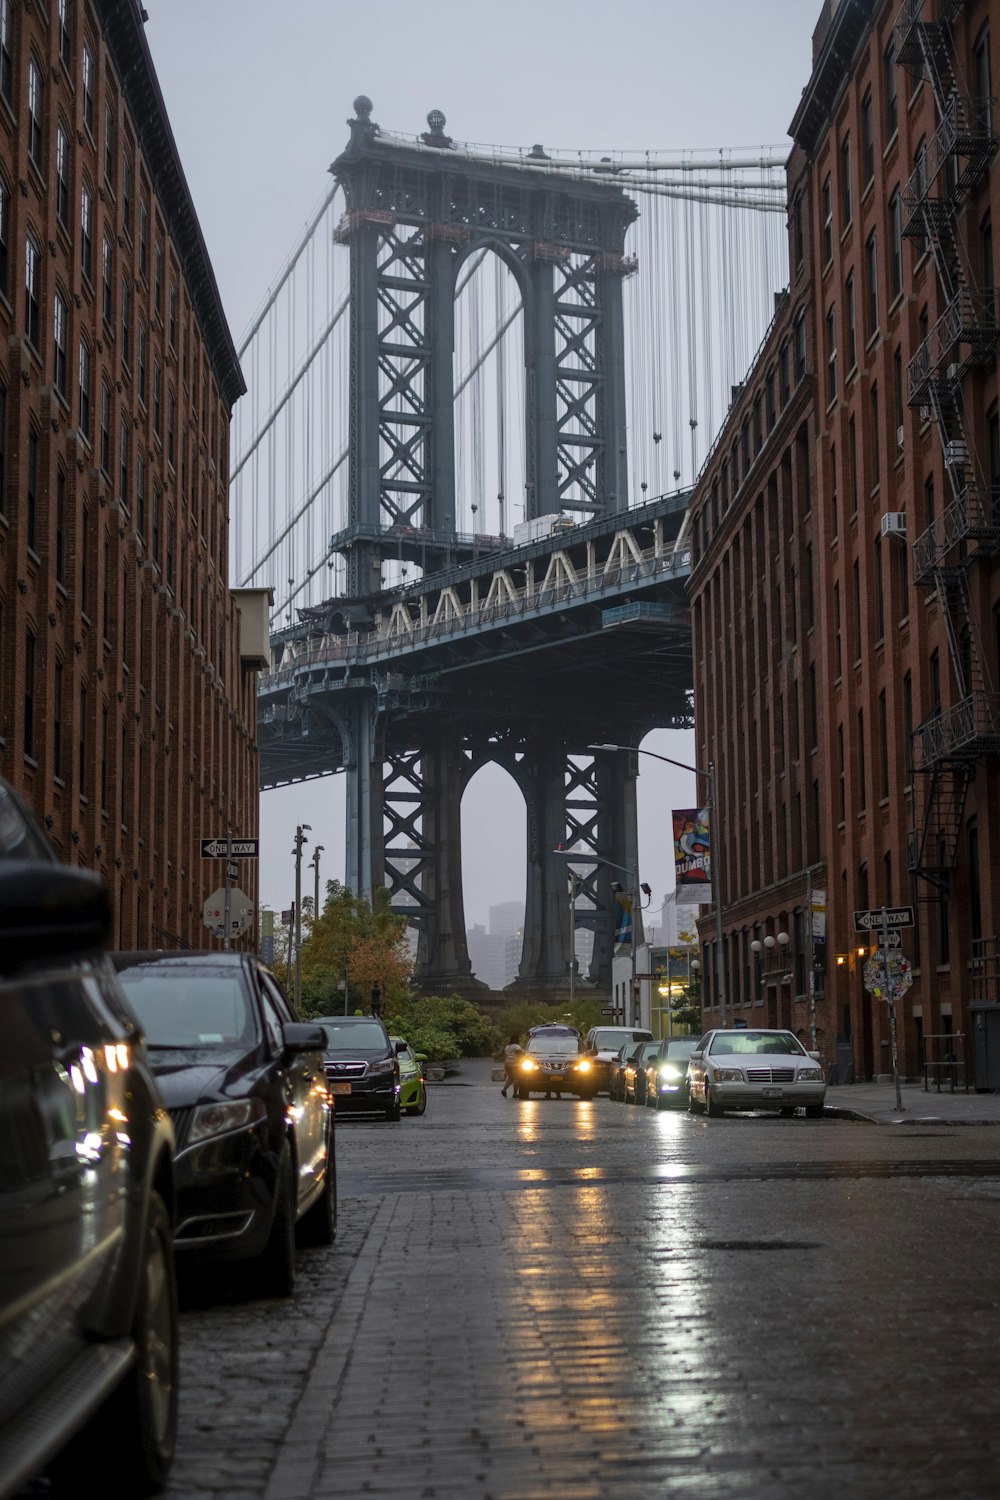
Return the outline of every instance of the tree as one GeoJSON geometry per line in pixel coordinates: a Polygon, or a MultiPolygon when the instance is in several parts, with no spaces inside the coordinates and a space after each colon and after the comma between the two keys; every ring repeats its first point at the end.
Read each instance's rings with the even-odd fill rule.
{"type": "Polygon", "coordinates": [[[406,919],[392,912],[387,888],[378,888],[372,903],[335,880],[328,883],[322,911],[310,924],[311,929],[302,947],[302,1012],[309,1016],[345,1009],[369,1008],[376,981],[384,1001],[406,995],[413,966],[406,939],[406,919]]]}

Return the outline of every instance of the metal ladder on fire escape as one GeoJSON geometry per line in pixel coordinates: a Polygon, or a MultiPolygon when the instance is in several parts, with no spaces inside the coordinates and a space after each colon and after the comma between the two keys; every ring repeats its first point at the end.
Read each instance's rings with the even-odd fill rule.
{"type": "Polygon", "coordinates": [[[992,690],[970,586],[970,572],[978,559],[1000,553],[1000,489],[986,482],[964,406],[963,383],[968,372],[991,363],[998,341],[996,288],[977,286],[959,231],[959,213],[964,200],[986,175],[998,147],[990,98],[973,98],[955,76],[952,21],[962,8],[962,0],[942,0],[937,21],[923,21],[924,0],[906,0],[894,26],[896,60],[929,80],[937,107],[938,127],[925,148],[918,150],[915,168],[903,192],[903,235],[926,243],[932,254],[945,307],[908,366],[908,404],[932,412],[942,446],[949,491],[943,510],[916,539],[913,548],[915,581],[939,600],[946,628],[956,699],[947,710],[937,703],[911,735],[914,782],[913,817],[908,860],[910,871],[947,891],[956,861],[967,792],[978,758],[1000,752],[1000,699],[992,690]]]}

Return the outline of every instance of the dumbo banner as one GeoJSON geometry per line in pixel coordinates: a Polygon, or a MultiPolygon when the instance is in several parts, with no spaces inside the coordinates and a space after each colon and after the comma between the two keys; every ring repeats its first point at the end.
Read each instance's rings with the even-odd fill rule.
{"type": "Polygon", "coordinates": [[[707,808],[674,810],[672,814],[673,822],[676,896],[677,904],[712,904],[709,814],[707,808]]]}

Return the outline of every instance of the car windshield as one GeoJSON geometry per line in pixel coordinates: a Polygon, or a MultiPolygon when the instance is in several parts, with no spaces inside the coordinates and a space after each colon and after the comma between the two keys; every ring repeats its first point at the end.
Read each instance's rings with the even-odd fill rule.
{"type": "Polygon", "coordinates": [[[709,1048],[711,1055],[781,1055],[804,1056],[805,1051],[795,1036],[787,1032],[760,1032],[747,1030],[716,1033],[709,1048]]]}
{"type": "Polygon", "coordinates": [[[252,1047],[259,1039],[260,1032],[252,1004],[240,976],[229,968],[185,964],[176,970],[152,965],[140,965],[122,970],[119,979],[143,1029],[149,1047],[165,1049],[252,1047]]]}
{"type": "Polygon", "coordinates": [[[542,1033],[529,1037],[527,1051],[540,1055],[576,1055],[580,1050],[580,1041],[578,1037],[563,1034],[547,1035],[542,1033]]]}
{"type": "Polygon", "coordinates": [[[696,1038],[669,1040],[665,1052],[665,1058],[674,1061],[683,1061],[690,1057],[691,1053],[695,1048],[696,1038]]]}
{"type": "Polygon", "coordinates": [[[596,1050],[608,1050],[617,1051],[626,1043],[633,1044],[637,1042],[649,1039],[650,1033],[639,1030],[624,1030],[620,1028],[598,1028],[592,1034],[592,1043],[596,1050]]]}
{"type": "Polygon", "coordinates": [[[386,1037],[382,1027],[377,1021],[363,1021],[338,1023],[334,1021],[324,1021],[322,1025],[327,1037],[326,1052],[333,1054],[345,1054],[363,1052],[383,1052],[386,1048],[386,1037]]]}

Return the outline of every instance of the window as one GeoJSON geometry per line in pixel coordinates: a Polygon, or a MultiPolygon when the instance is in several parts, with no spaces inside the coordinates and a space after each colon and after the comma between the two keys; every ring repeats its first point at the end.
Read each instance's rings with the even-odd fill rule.
{"type": "Polygon", "coordinates": [[[79,350],[79,428],[83,436],[89,440],[90,434],[91,396],[91,359],[89,347],[85,340],[81,339],[79,350]]]}
{"type": "Polygon", "coordinates": [[[147,355],[147,332],[144,322],[140,318],[138,326],[137,347],[138,396],[141,403],[145,406],[147,398],[146,381],[147,355]]]}
{"type": "Polygon", "coordinates": [[[0,175],[0,293],[7,297],[9,289],[10,201],[10,194],[5,180],[0,175]]]}
{"type": "Polygon", "coordinates": [[[161,371],[158,359],[154,358],[153,371],[153,419],[154,433],[158,438],[162,438],[161,411],[161,371]]]}
{"type": "Polygon", "coordinates": [[[834,400],[837,394],[837,383],[836,360],[837,353],[836,342],[836,324],[835,305],[831,304],[826,316],[826,347],[827,369],[827,399],[828,403],[834,400]]]}
{"type": "Polygon", "coordinates": [[[838,680],[842,674],[843,659],[842,652],[841,617],[840,586],[838,582],[834,586],[834,596],[835,656],[835,676],[838,680]]]}
{"type": "Polygon", "coordinates": [[[890,294],[893,301],[902,291],[902,251],[901,206],[900,195],[898,189],[891,196],[889,204],[890,239],[890,294]]]}
{"type": "Polygon", "coordinates": [[[162,313],[162,286],[163,264],[163,252],[162,245],[157,241],[154,252],[154,308],[158,315],[162,313]]]}
{"type": "Polygon", "coordinates": [[[111,475],[111,445],[110,441],[111,421],[111,393],[110,388],[106,381],[102,381],[101,404],[100,463],[105,474],[111,475]]]}
{"type": "Polygon", "coordinates": [[[84,122],[89,132],[93,137],[94,117],[94,99],[95,71],[93,57],[89,45],[84,43],[82,54],[82,78],[83,108],[84,122]]]}
{"type": "Polygon", "coordinates": [[[29,64],[28,77],[28,155],[33,164],[41,173],[44,164],[43,139],[43,85],[40,67],[32,57],[29,64]]]}
{"type": "Polygon", "coordinates": [[[56,145],[56,205],[57,217],[64,228],[69,229],[70,178],[69,159],[69,144],[67,134],[61,123],[57,128],[56,145]]]}
{"type": "Polygon", "coordinates": [[[852,199],[851,166],[851,144],[849,135],[844,138],[841,146],[840,157],[840,176],[842,228],[846,228],[851,223],[853,214],[852,199]]]}
{"type": "Polygon", "coordinates": [[[862,100],[861,112],[862,161],[863,183],[865,189],[874,179],[875,162],[872,95],[869,87],[862,100]]]}
{"type": "MultiPolygon", "coordinates": [[[[790,368],[789,345],[787,339],[779,346],[778,367],[779,394],[782,409],[790,398],[790,368]]],[[[197,363],[194,370],[197,371],[197,363]]]]}
{"type": "Polygon", "coordinates": [[[992,324],[996,318],[996,312],[994,294],[995,287],[992,224],[991,217],[987,215],[980,227],[980,247],[981,281],[984,299],[987,303],[986,316],[992,324]]]}
{"type": "Polygon", "coordinates": [[[175,463],[175,413],[176,401],[173,389],[168,389],[167,398],[167,458],[169,466],[174,467],[175,463]]]}
{"type": "Polygon", "coordinates": [[[795,353],[795,374],[796,382],[804,378],[806,371],[806,335],[805,314],[804,310],[800,310],[796,317],[794,327],[795,353]]]}
{"type": "Polygon", "coordinates": [[[168,341],[171,349],[176,349],[177,313],[177,283],[171,282],[168,294],[168,341]]]}
{"type": "Polygon", "coordinates": [[[71,66],[72,50],[71,18],[70,11],[70,0],[58,0],[57,16],[58,20],[58,36],[59,54],[63,67],[68,70],[71,66]]]}
{"type": "Polygon", "coordinates": [[[897,594],[899,602],[898,621],[905,620],[909,614],[909,549],[905,546],[896,546],[891,553],[895,561],[895,569],[897,577],[897,594]]]}
{"type": "Polygon", "coordinates": [[[837,453],[835,444],[831,443],[830,448],[830,463],[831,529],[833,538],[837,537],[839,533],[838,478],[837,453]]]}
{"type": "Polygon", "coordinates": [[[847,336],[847,371],[853,370],[857,363],[856,299],[854,274],[853,270],[847,277],[845,289],[847,336]]]}
{"type": "Polygon", "coordinates": [[[103,315],[105,323],[110,326],[113,319],[113,249],[109,235],[105,234],[103,239],[102,254],[103,304],[103,315]]]}
{"type": "Polygon", "coordinates": [[[934,475],[929,475],[925,481],[924,490],[924,524],[927,529],[933,526],[935,518],[934,475]]]}
{"type": "Polygon", "coordinates": [[[120,424],[119,483],[119,494],[122,503],[127,507],[129,500],[129,426],[127,418],[122,417],[120,424]]]}
{"type": "Polygon", "coordinates": [[[978,34],[973,49],[973,65],[974,87],[977,105],[985,111],[984,125],[990,129],[992,110],[992,93],[989,25],[985,24],[978,34]]]}
{"type": "Polygon", "coordinates": [[[13,56],[13,0],[0,0],[0,94],[8,103],[12,102],[13,56]]]}
{"type": "Polygon", "coordinates": [[[855,417],[852,413],[849,421],[848,430],[848,456],[851,515],[856,517],[858,506],[857,450],[857,443],[855,417]]]}
{"type": "Polygon", "coordinates": [[[81,797],[86,796],[87,781],[86,736],[88,697],[86,687],[81,685],[79,695],[79,702],[80,706],[79,717],[78,762],[78,792],[81,797]]]}
{"type": "Polygon", "coordinates": [[[146,468],[145,459],[142,453],[138,453],[136,460],[136,529],[140,537],[145,539],[146,531],[146,468]]]}
{"type": "Polygon", "coordinates": [[[823,182],[821,192],[821,214],[823,257],[823,265],[827,264],[832,259],[833,249],[833,229],[832,188],[831,178],[828,173],[823,182]]]}
{"type": "Polygon", "coordinates": [[[903,375],[901,347],[897,346],[893,358],[894,393],[897,449],[900,453],[903,449],[905,433],[904,422],[904,412],[903,375]]]}
{"type": "Polygon", "coordinates": [[[131,366],[130,318],[131,308],[130,287],[124,278],[121,285],[121,328],[122,344],[121,355],[123,364],[127,367],[131,366]]]}
{"type": "Polygon", "coordinates": [[[114,108],[110,99],[105,106],[104,127],[105,131],[104,154],[104,174],[107,182],[113,189],[115,176],[116,136],[116,124],[114,108]]]}
{"type": "Polygon", "coordinates": [[[858,810],[863,813],[867,808],[864,718],[864,710],[859,710],[857,716],[857,746],[858,768],[858,810]]]}
{"type": "Polygon", "coordinates": [[[26,756],[33,757],[35,750],[34,732],[35,724],[35,673],[36,639],[30,628],[25,636],[24,687],[23,751],[26,756]]]}
{"type": "Polygon", "coordinates": [[[53,701],[53,724],[52,728],[53,752],[53,774],[61,779],[63,771],[62,746],[63,730],[63,664],[57,660],[54,666],[53,701]]]}
{"type": "Polygon", "coordinates": [[[68,330],[68,311],[66,302],[61,293],[56,291],[54,301],[54,383],[57,391],[65,400],[68,395],[68,356],[67,352],[68,330]]]}
{"type": "Polygon", "coordinates": [[[38,470],[39,466],[39,440],[37,432],[32,426],[28,431],[27,450],[25,507],[25,534],[28,549],[37,553],[38,470]]]}
{"type": "Polygon", "coordinates": [[[132,199],[133,166],[131,156],[127,151],[123,153],[122,164],[121,207],[123,228],[131,237],[132,225],[131,221],[132,199]]]}
{"type": "Polygon", "coordinates": [[[161,493],[158,486],[154,481],[152,499],[152,521],[151,550],[154,561],[159,565],[160,559],[161,515],[161,493]]]}
{"type": "Polygon", "coordinates": [[[25,333],[28,339],[36,349],[40,349],[40,333],[41,253],[32,235],[26,236],[25,259],[25,282],[26,292],[25,315],[25,333]]]}
{"type": "Polygon", "coordinates": [[[891,141],[898,129],[898,108],[895,43],[893,38],[885,51],[883,62],[885,119],[886,136],[887,141],[891,141]]]}
{"type": "Polygon", "coordinates": [[[940,660],[939,653],[936,649],[932,654],[930,660],[930,717],[939,718],[942,710],[940,660]]]}
{"type": "Polygon", "coordinates": [[[871,443],[872,473],[872,489],[878,487],[880,483],[880,443],[879,420],[879,401],[877,384],[872,384],[870,397],[871,443]]]}
{"type": "Polygon", "coordinates": [[[884,638],[885,628],[884,595],[882,559],[882,545],[881,536],[877,535],[874,540],[874,574],[876,617],[876,641],[880,641],[884,638]]]}
{"type": "Polygon", "coordinates": [[[148,247],[148,207],[145,197],[140,196],[138,225],[139,231],[139,273],[145,279],[147,275],[148,247]]]}
{"type": "Polygon", "coordinates": [[[792,244],[794,265],[797,270],[802,265],[804,254],[803,218],[801,194],[796,192],[793,202],[792,219],[792,244]]]}
{"type": "Polygon", "coordinates": [[[89,282],[93,280],[92,239],[93,203],[91,190],[85,181],[81,190],[81,264],[83,272],[89,282]]]}
{"type": "Polygon", "coordinates": [[[838,761],[838,801],[839,823],[844,824],[846,817],[845,759],[844,733],[843,726],[838,724],[837,735],[838,761]]]}
{"type": "Polygon", "coordinates": [[[769,433],[774,428],[776,421],[775,376],[774,365],[768,368],[765,378],[765,406],[767,429],[769,433]]]}
{"type": "Polygon", "coordinates": [[[869,235],[866,244],[867,315],[866,335],[869,340],[879,328],[878,278],[877,237],[874,228],[869,235]]]}
{"type": "Polygon", "coordinates": [[[89,567],[90,519],[89,509],[85,506],[82,513],[81,524],[80,557],[80,605],[82,614],[88,617],[90,604],[89,587],[90,576],[89,567]]]}
{"type": "Polygon", "coordinates": [[[913,723],[913,698],[912,675],[908,671],[903,677],[902,692],[904,751],[906,770],[905,782],[908,786],[912,781],[912,745],[913,723]]]}
{"type": "Polygon", "coordinates": [[[853,610],[853,624],[854,632],[853,651],[854,661],[859,660],[861,655],[861,597],[859,564],[856,559],[852,566],[853,610]]]}

